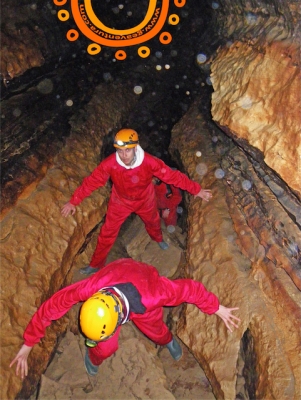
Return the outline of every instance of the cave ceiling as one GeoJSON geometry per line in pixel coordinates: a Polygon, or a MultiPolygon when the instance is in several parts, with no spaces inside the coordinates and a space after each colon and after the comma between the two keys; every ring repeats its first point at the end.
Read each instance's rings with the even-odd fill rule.
{"type": "MultiPolygon", "coordinates": [[[[172,40],[167,44],[162,44],[157,35],[143,44],[150,48],[150,55],[145,58],[138,56],[139,45],[124,47],[101,46],[101,52],[89,55],[88,48],[92,42],[82,33],[77,40],[69,41],[66,37],[68,31],[77,28],[73,18],[59,19],[59,12],[63,9],[72,16],[71,1],[2,1],[1,6],[1,139],[1,182],[4,195],[3,204],[13,203],[26,186],[43,175],[43,167],[51,165],[52,158],[70,131],[70,120],[89,102],[96,86],[101,83],[110,83],[128,86],[132,91],[137,85],[143,92],[137,95],[140,103],[135,112],[124,122],[139,130],[141,135],[150,135],[152,131],[160,134],[159,148],[167,148],[169,143],[169,133],[172,127],[183,115],[196,98],[202,98],[202,111],[210,119],[212,84],[210,80],[210,62],[219,47],[230,44],[236,40],[243,40],[257,47],[264,41],[289,40],[291,45],[300,41],[300,13],[298,1],[184,1],[155,1],[157,8],[169,3],[168,15],[177,15],[180,21],[174,24],[166,22],[163,29],[170,33],[172,40]],[[126,52],[126,60],[115,60],[118,49],[126,52]],[[198,55],[205,58],[207,62],[198,62],[198,55]],[[26,178],[21,171],[27,171],[26,178]]],[[[92,2],[93,9],[104,25],[113,29],[128,29],[139,24],[146,14],[151,1],[132,1],[105,0],[92,2]]],[[[156,140],[152,140],[153,148],[145,149],[157,155],[159,150],[154,147],[156,140]]]]}

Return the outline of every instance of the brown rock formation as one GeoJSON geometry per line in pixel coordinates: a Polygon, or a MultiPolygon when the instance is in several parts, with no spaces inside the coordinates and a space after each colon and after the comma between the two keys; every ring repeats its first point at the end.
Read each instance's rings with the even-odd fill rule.
{"type": "Polygon", "coordinates": [[[0,73],[4,82],[8,81],[23,74],[28,70],[34,67],[38,67],[44,64],[44,57],[41,51],[41,48],[45,39],[42,31],[37,25],[35,31],[31,31],[28,27],[23,26],[19,29],[15,29],[4,32],[1,33],[1,60],[0,73]]]}
{"type": "MultiPolygon", "coordinates": [[[[104,136],[119,125],[121,119],[134,102],[134,97],[125,91],[120,95],[122,88],[104,86],[96,89],[95,96],[87,109],[88,121],[85,125],[78,125],[70,136],[65,147],[57,156],[53,166],[32,192],[24,199],[19,200],[15,208],[6,214],[1,223],[2,260],[0,265],[2,282],[10,282],[6,286],[2,285],[2,301],[1,324],[6,336],[1,336],[1,356],[2,398],[14,398],[21,388],[21,381],[8,368],[12,355],[21,344],[23,331],[31,316],[43,300],[58,290],[63,285],[70,283],[70,273],[74,261],[89,238],[89,234],[100,222],[105,214],[108,188],[103,188],[86,200],[83,209],[79,206],[75,217],[63,218],[60,214],[61,207],[70,197],[73,191],[98,163],[100,150],[104,136]]],[[[66,321],[64,318],[57,322],[42,343],[33,349],[33,357],[30,362],[31,370],[20,395],[26,397],[36,385],[41,373],[46,367],[58,334],[66,328],[66,321]]]]}
{"type": "MultiPolygon", "coordinates": [[[[193,353],[205,371],[217,398],[234,399],[240,390],[246,390],[254,398],[266,398],[297,399],[300,394],[300,361],[298,357],[300,350],[300,292],[297,288],[298,250],[300,244],[300,231],[277,201],[275,195],[258,178],[247,157],[220,131],[204,123],[197,102],[174,129],[171,150],[190,176],[214,192],[213,200],[205,204],[199,199],[190,198],[187,244],[188,245],[186,275],[202,281],[206,286],[220,297],[222,305],[240,307],[238,314],[242,321],[239,329],[230,335],[217,317],[201,315],[194,306],[188,306],[179,323],[178,334],[193,353]],[[226,174],[223,180],[216,178],[216,168],[221,166],[226,174]],[[247,177],[253,184],[248,190],[241,184],[247,177]],[[199,168],[202,162],[208,169],[199,168]],[[201,160],[196,151],[202,151],[201,160]]],[[[101,220],[105,212],[107,193],[106,188],[96,192],[79,207],[75,216],[64,220],[60,215],[61,207],[84,176],[88,174],[96,164],[104,135],[116,124],[121,116],[116,110],[128,111],[123,102],[103,88],[99,88],[88,108],[89,122],[77,130],[75,125],[66,145],[56,157],[54,166],[31,194],[6,215],[2,222],[3,249],[2,276],[12,283],[3,289],[3,326],[7,334],[3,340],[2,374],[5,384],[2,389],[4,397],[14,397],[21,388],[20,381],[6,367],[22,342],[21,335],[30,317],[40,302],[63,285],[70,282],[71,270],[91,232],[101,220]],[[17,312],[22,302],[22,313],[17,312]]],[[[25,398],[34,388],[41,374],[45,369],[57,337],[66,328],[66,318],[52,325],[41,345],[36,346],[30,358],[31,373],[24,383],[19,396],[25,398]]],[[[129,247],[135,252],[135,245],[129,240],[129,247]]],[[[146,245],[146,241],[139,236],[138,241],[146,245]]]]}
{"type": "Polygon", "coordinates": [[[300,230],[284,213],[275,196],[255,178],[253,169],[242,151],[234,147],[229,140],[216,130],[213,132],[219,136],[219,147],[210,138],[206,125],[198,114],[197,107],[193,107],[174,129],[171,150],[179,156],[178,149],[185,143],[185,151],[180,154],[182,163],[194,179],[199,179],[206,188],[211,187],[214,196],[213,200],[205,204],[198,200],[192,201],[189,211],[189,224],[186,275],[202,281],[209,289],[218,294],[222,304],[233,307],[239,306],[238,313],[242,321],[240,329],[230,335],[215,318],[209,318],[197,313],[193,306],[187,306],[179,325],[178,334],[200,362],[211,382],[216,398],[234,399],[236,390],[239,353],[247,337],[248,348],[243,355],[244,361],[243,376],[249,387],[249,396],[255,398],[298,399],[301,392],[300,369],[300,305],[301,295],[294,283],[300,287],[299,262],[299,254],[295,252],[295,260],[287,251],[286,244],[279,239],[284,236],[295,241],[297,250],[301,242],[300,230]],[[202,152],[201,162],[207,165],[209,171],[201,176],[197,175],[198,149],[202,152]],[[225,174],[224,180],[217,179],[214,172],[219,165],[219,158],[225,174]],[[247,172],[253,183],[252,189],[244,189],[242,183],[243,177],[247,178],[247,172]],[[232,168],[230,159],[237,161],[232,168]],[[294,270],[290,280],[286,272],[290,273],[294,270]]]}
{"type": "Polygon", "coordinates": [[[265,162],[269,167],[276,171],[300,199],[301,195],[300,163],[301,153],[301,97],[300,48],[287,42],[275,42],[263,45],[254,45],[249,43],[235,42],[229,47],[224,47],[220,49],[212,64],[211,75],[214,92],[212,96],[212,118],[240,144],[243,139],[252,147],[259,150],[262,154],[265,162]]]}

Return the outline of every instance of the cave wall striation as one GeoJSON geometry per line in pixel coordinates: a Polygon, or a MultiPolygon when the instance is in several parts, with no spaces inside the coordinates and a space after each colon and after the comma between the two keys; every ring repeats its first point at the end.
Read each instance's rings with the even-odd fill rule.
{"type": "Polygon", "coordinates": [[[237,141],[241,146],[246,147],[243,143],[259,151],[258,162],[260,155],[268,166],[277,173],[297,197],[301,200],[301,114],[301,81],[299,53],[299,48],[285,42],[275,42],[257,47],[251,44],[240,42],[235,42],[229,47],[225,46],[219,50],[211,66],[211,77],[214,90],[212,97],[212,112],[213,120],[237,141]]]}
{"type": "Polygon", "coordinates": [[[176,159],[180,160],[187,173],[204,187],[212,189],[213,199],[208,204],[198,199],[190,200],[188,215],[187,257],[186,275],[203,282],[208,289],[217,294],[222,305],[239,308],[237,312],[241,320],[240,328],[230,334],[215,317],[209,318],[190,305],[186,306],[178,327],[178,334],[199,361],[211,383],[216,399],[226,399],[245,398],[243,394],[247,392],[250,398],[255,398],[298,399],[301,393],[300,368],[300,310],[301,299],[300,272],[300,255],[301,235],[299,227],[295,224],[269,187],[257,173],[244,151],[236,146],[232,140],[214,125],[205,122],[199,112],[200,106],[196,103],[173,129],[170,150],[176,159]],[[249,344],[244,346],[250,349],[242,354],[241,349],[246,337],[249,344]],[[246,186],[245,181],[252,182],[252,186],[246,186]]]}
{"type": "Polygon", "coordinates": [[[63,218],[60,213],[61,208],[81,182],[99,163],[103,138],[120,127],[121,121],[135,102],[134,95],[123,88],[111,85],[104,85],[96,88],[94,97],[86,108],[86,121],[82,120],[81,114],[71,122],[72,128],[71,133],[66,142],[57,153],[52,166],[36,186],[27,192],[27,196],[19,200],[14,208],[7,212],[1,223],[1,258],[0,269],[2,282],[10,282],[6,285],[1,284],[1,327],[5,334],[1,336],[1,375],[2,379],[1,398],[15,398],[19,391],[19,398],[27,398],[35,389],[42,373],[46,368],[58,336],[66,329],[67,320],[63,317],[49,329],[47,336],[39,345],[35,346],[29,361],[30,372],[21,390],[22,382],[8,366],[14,354],[22,344],[22,335],[25,327],[41,302],[70,282],[73,263],[86,244],[90,233],[101,221],[106,211],[109,188],[104,187],[85,201],[83,212],[80,206],[74,217],[63,218]]]}

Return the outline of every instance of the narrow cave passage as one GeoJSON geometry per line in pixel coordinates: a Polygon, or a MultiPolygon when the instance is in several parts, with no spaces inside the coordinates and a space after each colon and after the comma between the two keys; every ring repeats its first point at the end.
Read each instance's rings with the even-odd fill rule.
{"type": "Polygon", "coordinates": [[[91,55],[90,41],[81,34],[79,40],[69,41],[66,36],[75,26],[73,18],[63,21],[57,17],[72,15],[71,1],[3,0],[1,6],[1,243],[1,326],[6,335],[1,335],[1,355],[2,397],[20,399],[67,398],[120,398],[179,399],[255,399],[298,400],[301,396],[300,357],[301,252],[300,117],[300,12],[299,1],[162,0],[150,2],[146,0],[109,0],[91,3],[103,24],[114,29],[130,29],[144,18],[150,3],[161,9],[169,2],[169,14],[162,29],[163,41],[157,36],[142,44],[151,51],[145,59],[138,45],[124,49],[102,45],[101,52],[91,55]],[[190,304],[165,310],[164,318],[183,349],[183,357],[178,363],[173,361],[165,347],[157,347],[129,323],[124,327],[118,352],[105,364],[96,380],[91,381],[83,368],[84,344],[78,328],[78,306],[47,328],[46,336],[34,347],[29,359],[30,371],[26,380],[19,379],[9,364],[23,342],[23,331],[41,303],[63,287],[83,279],[78,270],[88,264],[95,247],[98,233],[105,219],[111,184],[96,191],[79,206],[74,216],[62,219],[61,208],[85,177],[106,157],[113,153],[113,135],[124,125],[137,130],[142,148],[212,191],[213,197],[208,203],[184,193],[176,229],[172,233],[163,225],[163,235],[170,248],[165,252],[148,236],[139,218],[132,214],[123,226],[108,259],[129,258],[155,265],[161,274],[170,278],[187,277],[202,283],[227,306],[239,307],[240,327],[230,334],[215,315],[206,315],[190,304]]]}

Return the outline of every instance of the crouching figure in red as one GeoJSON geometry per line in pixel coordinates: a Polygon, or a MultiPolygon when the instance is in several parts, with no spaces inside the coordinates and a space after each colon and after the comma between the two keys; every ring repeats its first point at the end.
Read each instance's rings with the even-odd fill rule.
{"type": "Polygon", "coordinates": [[[173,185],[167,184],[163,182],[158,178],[154,178],[153,180],[157,202],[157,206],[160,215],[163,220],[166,227],[171,226],[176,226],[178,217],[177,210],[178,206],[182,200],[181,190],[173,185]]]}
{"type": "Polygon", "coordinates": [[[182,354],[181,347],[163,321],[163,306],[177,306],[185,302],[194,304],[203,312],[209,314],[215,314],[223,320],[228,329],[232,333],[232,327],[238,327],[239,318],[233,315],[232,311],[239,308],[228,308],[221,305],[217,297],[206,289],[202,283],[191,279],[180,279],[172,280],[159,275],[155,267],[130,259],[121,259],[110,263],[96,274],[86,279],[66,287],[56,293],[41,305],[30,321],[23,335],[24,343],[10,365],[17,364],[15,373],[23,379],[28,373],[28,365],[27,360],[32,347],[44,337],[47,326],[64,315],[71,307],[79,302],[83,302],[80,313],[80,324],[82,332],[86,338],[87,349],[84,362],[87,372],[92,376],[97,373],[99,365],[107,358],[114,354],[118,348],[118,339],[121,326],[130,320],[136,325],[139,330],[155,343],[162,346],[166,345],[172,356],[175,360],[179,360],[182,354]]]}

